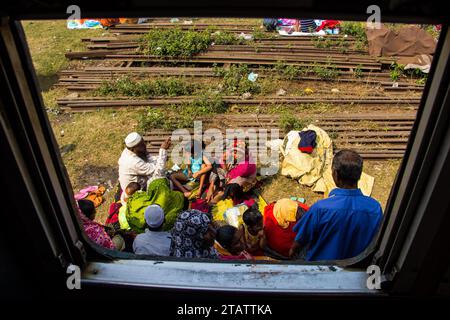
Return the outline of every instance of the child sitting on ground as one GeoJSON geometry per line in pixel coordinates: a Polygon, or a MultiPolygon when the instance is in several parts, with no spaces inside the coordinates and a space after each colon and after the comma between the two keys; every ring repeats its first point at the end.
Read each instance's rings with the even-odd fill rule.
{"type": "Polygon", "coordinates": [[[127,186],[122,194],[121,199],[122,205],[125,205],[128,199],[129,198],[136,192],[140,190],[141,188],[140,184],[136,182],[130,182],[127,186]]]}
{"type": "Polygon", "coordinates": [[[256,207],[252,207],[244,212],[243,216],[243,220],[244,224],[240,227],[243,228],[243,237],[246,247],[246,251],[254,255],[264,255],[264,249],[266,246],[266,239],[264,231],[263,220],[263,216],[256,207]]]}
{"type": "Polygon", "coordinates": [[[196,194],[196,198],[200,198],[201,196],[206,175],[212,168],[212,164],[207,157],[203,155],[203,146],[198,141],[194,141],[191,148],[190,143],[186,146],[185,150],[191,150],[191,152],[186,154],[187,162],[186,160],[187,169],[170,174],[170,179],[176,188],[183,193],[186,198],[188,198],[192,195],[192,191],[187,189],[183,184],[185,184],[190,181],[198,181],[199,183],[198,193],[196,194]]]}

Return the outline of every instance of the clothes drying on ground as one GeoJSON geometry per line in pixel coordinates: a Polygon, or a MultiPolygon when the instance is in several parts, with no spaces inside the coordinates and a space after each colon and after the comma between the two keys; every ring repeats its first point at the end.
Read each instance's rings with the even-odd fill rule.
{"type": "Polygon", "coordinates": [[[314,19],[301,19],[300,22],[300,30],[303,32],[315,32],[317,27],[317,26],[314,21],[314,19]]]}
{"type": "Polygon", "coordinates": [[[340,26],[340,21],[336,20],[323,20],[319,26],[317,27],[317,31],[319,31],[323,29],[334,29],[340,26]]]}
{"type": "Polygon", "coordinates": [[[96,208],[100,206],[103,202],[104,201],[103,194],[105,193],[106,189],[105,187],[101,186],[100,187],[96,186],[90,186],[81,190],[75,195],[75,199],[78,200],[84,199],[85,200],[91,200],[96,208]]]}
{"type": "Polygon", "coordinates": [[[314,130],[307,130],[305,131],[301,131],[299,132],[300,140],[298,147],[301,152],[311,154],[316,146],[316,134],[314,130]]]}
{"type": "MultiPolygon", "coordinates": [[[[312,188],[313,191],[324,193],[324,197],[327,197],[329,192],[335,187],[331,172],[331,167],[333,156],[333,150],[332,141],[326,132],[322,129],[314,125],[310,125],[301,131],[313,130],[316,134],[316,146],[311,154],[301,152],[298,148],[300,137],[298,131],[291,131],[286,135],[281,148],[281,152],[283,156],[283,160],[281,166],[281,174],[296,180],[301,184],[312,188]]],[[[358,184],[364,195],[370,195],[373,188],[374,178],[364,173],[363,173],[358,184]]]]}

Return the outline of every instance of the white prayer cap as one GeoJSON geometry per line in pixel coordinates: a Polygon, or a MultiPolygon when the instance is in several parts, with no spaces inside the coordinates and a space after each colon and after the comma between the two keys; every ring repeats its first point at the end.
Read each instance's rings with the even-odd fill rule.
{"type": "Polygon", "coordinates": [[[125,145],[129,148],[135,147],[137,145],[142,141],[142,137],[139,133],[135,132],[133,132],[129,134],[128,135],[125,139],[125,145]]]}
{"type": "Polygon", "coordinates": [[[164,212],[160,206],[158,205],[149,205],[145,210],[144,214],[145,220],[148,226],[152,228],[158,228],[163,224],[164,220],[164,212]]]}

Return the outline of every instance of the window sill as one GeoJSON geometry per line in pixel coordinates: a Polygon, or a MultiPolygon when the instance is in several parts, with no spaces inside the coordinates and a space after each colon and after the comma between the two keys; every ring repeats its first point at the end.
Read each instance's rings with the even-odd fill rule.
{"type": "Polygon", "coordinates": [[[290,294],[350,294],[379,295],[384,293],[376,290],[370,290],[366,287],[367,273],[360,271],[351,271],[336,267],[330,268],[329,266],[257,264],[239,263],[181,262],[167,261],[118,260],[109,263],[99,262],[89,263],[82,275],[82,284],[105,285],[164,289],[235,292],[283,293],[290,294]]]}

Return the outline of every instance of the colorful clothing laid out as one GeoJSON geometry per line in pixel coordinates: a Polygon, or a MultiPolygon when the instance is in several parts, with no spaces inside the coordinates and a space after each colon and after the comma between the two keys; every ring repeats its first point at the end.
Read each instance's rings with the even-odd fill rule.
{"type": "Polygon", "coordinates": [[[68,19],[67,22],[67,29],[102,29],[103,27],[99,20],[85,19],[68,19]]]}
{"type": "Polygon", "coordinates": [[[214,259],[218,258],[217,252],[214,247],[205,248],[203,238],[207,231],[211,222],[207,214],[200,211],[191,209],[183,212],[179,215],[174,225],[172,232],[172,240],[170,250],[170,255],[179,258],[209,258],[214,259]]]}
{"type": "Polygon", "coordinates": [[[165,177],[160,179],[157,179],[151,182],[148,187],[147,192],[141,191],[137,191],[128,199],[126,208],[126,219],[131,229],[139,233],[145,232],[144,231],[146,224],[144,216],[144,212],[147,207],[152,204],[158,204],[163,210],[165,214],[165,222],[163,226],[163,230],[170,230],[175,222],[178,213],[182,211],[184,204],[184,198],[182,193],[177,191],[172,191],[169,186],[169,182],[165,177]]]}
{"type": "Polygon", "coordinates": [[[278,25],[281,26],[292,26],[296,24],[298,20],[298,19],[279,18],[278,21],[278,25]]]}
{"type": "Polygon", "coordinates": [[[80,218],[82,222],[84,232],[86,233],[90,240],[99,245],[105,248],[114,250],[116,248],[112,240],[105,230],[104,227],[88,218],[78,209],[78,213],[80,218]]]}
{"type": "MultiPolygon", "coordinates": [[[[265,208],[264,213],[264,231],[266,236],[267,246],[274,251],[283,256],[288,257],[289,255],[289,251],[295,238],[296,234],[293,230],[294,225],[295,226],[296,222],[295,218],[285,227],[280,226],[279,219],[275,218],[274,213],[274,209],[276,202],[268,204],[265,208]]],[[[301,207],[301,208],[306,211],[310,208],[304,204],[297,202],[297,206],[301,207]]],[[[292,220],[291,216],[287,220],[292,220]]],[[[287,221],[284,218],[283,221],[287,221]]],[[[282,226],[285,226],[284,222],[282,226]]]]}
{"type": "Polygon", "coordinates": [[[363,252],[373,239],[379,228],[382,218],[382,210],[380,205],[377,201],[370,197],[364,196],[360,189],[341,189],[337,188],[330,192],[329,198],[318,201],[305,214],[294,227],[293,231],[297,233],[295,240],[302,246],[307,248],[306,256],[306,260],[310,261],[327,260],[337,260],[350,258],[358,255],[363,252]]]}
{"type": "Polygon", "coordinates": [[[301,20],[300,21],[300,31],[303,32],[315,32],[317,27],[317,26],[314,21],[314,19],[303,19],[301,20]]]}
{"type": "Polygon", "coordinates": [[[81,189],[78,193],[74,195],[75,200],[80,200],[86,198],[89,194],[91,192],[95,192],[98,190],[98,186],[88,186],[88,187],[81,189]]]}
{"type": "Polygon", "coordinates": [[[137,235],[133,243],[133,250],[135,254],[143,255],[162,256],[169,256],[170,252],[171,239],[171,235],[169,232],[155,231],[151,231],[147,228],[144,233],[137,235]]]}
{"type": "Polygon", "coordinates": [[[106,189],[105,187],[101,186],[100,187],[96,186],[90,186],[81,190],[75,195],[75,199],[78,200],[91,200],[96,208],[100,206],[103,202],[104,201],[103,194],[105,193],[106,189]]]}
{"type": "Polygon", "coordinates": [[[336,20],[323,20],[319,26],[317,27],[317,31],[319,31],[323,29],[335,29],[339,27],[340,25],[340,21],[336,20]]]}
{"type": "Polygon", "coordinates": [[[115,18],[95,18],[91,19],[68,19],[67,24],[67,28],[70,29],[99,29],[105,27],[109,27],[119,23],[122,18],[119,19],[115,18]]]}

